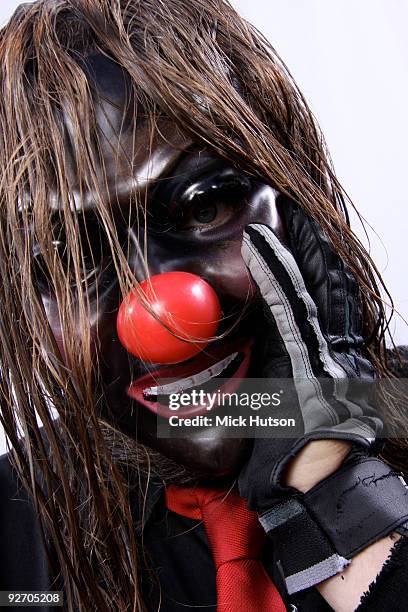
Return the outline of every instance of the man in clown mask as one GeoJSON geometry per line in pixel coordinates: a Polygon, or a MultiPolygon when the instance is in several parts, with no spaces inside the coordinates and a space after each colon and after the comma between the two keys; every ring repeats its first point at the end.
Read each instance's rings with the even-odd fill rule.
{"type": "Polygon", "coordinates": [[[302,610],[405,609],[395,594],[406,576],[405,525],[408,515],[405,481],[390,467],[395,447],[386,446],[380,460],[382,421],[394,414],[392,405],[376,410],[366,393],[376,376],[387,374],[383,343],[384,311],[378,296],[378,279],[366,252],[348,227],[344,193],[335,178],[310,111],[271,47],[224,2],[139,1],[40,0],[20,8],[3,31],[1,45],[2,194],[0,261],[3,283],[1,323],[2,420],[15,450],[1,464],[4,540],[14,542],[5,549],[0,578],[3,590],[63,590],[68,610],[186,610],[199,606],[221,611],[298,609],[302,610]],[[193,430],[188,437],[158,437],[156,428],[169,417],[143,391],[171,380],[210,381],[220,376],[226,379],[291,380],[281,410],[302,424],[295,437],[227,437],[223,429],[193,430]],[[171,272],[187,272],[206,282],[218,298],[223,315],[215,338],[198,354],[173,364],[153,363],[130,352],[117,328],[119,308],[145,279],[171,272]],[[359,397],[349,397],[349,381],[359,382],[359,397]],[[15,500],[16,482],[25,486],[15,500]],[[379,573],[377,584],[359,601],[379,573]],[[382,568],[392,550],[392,564],[382,568]]]}

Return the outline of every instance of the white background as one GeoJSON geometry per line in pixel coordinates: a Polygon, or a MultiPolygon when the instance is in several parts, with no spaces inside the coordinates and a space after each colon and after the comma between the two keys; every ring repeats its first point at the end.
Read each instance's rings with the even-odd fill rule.
{"type": "MultiPolygon", "coordinates": [[[[343,185],[373,229],[370,233],[371,253],[389,288],[401,315],[408,321],[408,281],[405,276],[408,245],[407,176],[408,172],[408,39],[406,31],[408,20],[408,3],[403,0],[284,0],[234,0],[233,5],[270,40],[289,68],[309,102],[325,134],[338,175],[343,185]]],[[[408,325],[399,317],[395,317],[393,329],[397,343],[408,344],[408,325]]],[[[1,0],[0,23],[4,24],[19,2],[1,0]]],[[[367,247],[367,242],[358,222],[353,221],[353,227],[367,247]]],[[[2,449],[2,440],[0,436],[0,454],[2,449]]]]}

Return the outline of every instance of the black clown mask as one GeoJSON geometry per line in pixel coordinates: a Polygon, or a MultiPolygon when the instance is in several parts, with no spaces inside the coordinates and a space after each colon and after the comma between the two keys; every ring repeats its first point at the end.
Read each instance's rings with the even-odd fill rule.
{"type": "MultiPolygon", "coordinates": [[[[89,322],[93,343],[92,350],[99,367],[98,393],[104,397],[101,409],[103,416],[125,432],[187,468],[214,476],[234,473],[244,459],[251,444],[250,440],[226,439],[215,428],[211,436],[194,433],[187,439],[158,439],[156,433],[156,415],[147,405],[129,397],[128,388],[131,383],[145,377],[147,386],[160,375],[160,370],[165,367],[167,376],[182,377],[195,374],[227,358],[234,352],[245,352],[246,363],[244,376],[256,375],[260,352],[257,348],[257,336],[261,334],[261,319],[253,286],[241,256],[241,244],[244,227],[249,223],[260,222],[269,224],[282,239],[284,234],[276,204],[278,194],[272,187],[252,180],[241,170],[188,139],[168,120],[161,120],[153,141],[142,120],[134,131],[127,82],[121,70],[103,56],[95,55],[89,58],[87,66],[96,95],[97,126],[100,133],[100,172],[105,178],[105,198],[112,211],[129,265],[139,282],[150,275],[173,271],[191,272],[205,279],[216,292],[220,300],[224,319],[218,331],[225,336],[209,345],[204,353],[181,364],[167,366],[145,363],[130,355],[120,343],[116,330],[117,314],[123,298],[115,269],[109,260],[109,246],[104,243],[93,206],[96,196],[90,189],[78,189],[75,166],[71,161],[72,197],[92,254],[84,264],[88,282],[89,322]],[[132,212],[130,204],[137,195],[145,204],[143,211],[132,212]]],[[[44,305],[54,335],[61,348],[61,332],[57,300],[39,284],[44,305]]],[[[66,116],[67,154],[69,160],[69,140],[75,138],[74,129],[66,116]]],[[[50,199],[53,210],[58,209],[58,193],[52,192],[50,199]]],[[[63,230],[59,244],[63,251],[63,230]]]]}

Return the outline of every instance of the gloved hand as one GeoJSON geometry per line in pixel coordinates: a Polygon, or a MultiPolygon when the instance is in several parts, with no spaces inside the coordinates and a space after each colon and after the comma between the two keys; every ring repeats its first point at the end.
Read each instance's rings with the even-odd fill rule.
{"type": "Polygon", "coordinates": [[[239,486],[241,495],[248,499],[250,509],[262,511],[288,492],[282,490],[282,474],[292,457],[311,439],[334,438],[349,440],[368,449],[382,429],[381,420],[362,391],[369,391],[370,385],[354,387],[353,392],[359,391],[358,403],[347,395],[350,379],[374,381],[373,366],[360,354],[363,342],[361,308],[357,283],[350,271],[344,265],[316,224],[299,208],[287,200],[281,210],[285,218],[291,251],[282,244],[271,229],[261,224],[248,225],[244,234],[242,253],[245,262],[262,296],[266,310],[266,317],[276,336],[272,356],[265,355],[264,372],[259,376],[293,379],[293,389],[286,389],[282,397],[281,415],[289,414],[303,421],[304,435],[297,439],[256,439],[251,459],[240,475],[239,486]]]}
{"type": "Polygon", "coordinates": [[[287,199],[282,209],[288,233],[290,251],[267,225],[253,224],[246,227],[242,248],[243,258],[263,298],[269,329],[266,333],[270,338],[260,377],[292,379],[281,398],[280,415],[294,416],[303,423],[303,429],[297,438],[255,438],[251,456],[239,476],[238,485],[241,496],[247,499],[249,508],[258,511],[261,523],[272,540],[276,564],[289,594],[305,589],[341,571],[355,554],[397,527],[403,530],[408,517],[407,489],[399,475],[370,453],[382,427],[382,421],[369,400],[370,383],[376,378],[372,365],[362,354],[362,314],[357,282],[317,225],[296,205],[287,199]],[[305,494],[284,484],[285,469],[309,440],[338,439],[350,441],[354,449],[339,470],[315,486],[305,494]],[[350,383],[361,383],[350,392],[350,383]]]}

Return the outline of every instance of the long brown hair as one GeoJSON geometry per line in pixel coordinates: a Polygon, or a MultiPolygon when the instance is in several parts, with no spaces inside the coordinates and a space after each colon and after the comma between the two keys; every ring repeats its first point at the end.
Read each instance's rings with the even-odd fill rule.
{"type": "Polygon", "coordinates": [[[0,103],[0,155],[2,170],[0,185],[0,265],[2,280],[0,331],[1,419],[13,448],[13,460],[36,505],[45,532],[52,541],[60,561],[69,610],[144,610],[139,590],[138,549],[129,499],[132,486],[121,467],[122,456],[131,457],[148,478],[152,452],[122,435],[100,417],[94,386],[95,369],[92,361],[86,285],[80,275],[83,253],[72,205],[65,152],[66,143],[61,113],[63,104],[74,134],[70,144],[78,174],[78,183],[101,195],[95,205],[108,239],[123,292],[135,281],[117,236],[112,216],[103,199],[103,181],[98,173],[98,134],[95,117],[95,104],[83,66],[88,54],[97,50],[112,59],[127,75],[132,86],[135,115],[140,108],[153,133],[159,117],[167,117],[194,141],[293,198],[317,221],[357,277],[362,291],[367,342],[364,350],[380,374],[387,374],[384,341],[387,323],[380,293],[381,279],[370,257],[348,226],[345,194],[334,173],[320,131],[306,103],[287,70],[270,44],[223,0],[41,0],[18,9],[0,35],[0,80],[2,88],[0,103]],[[50,330],[33,276],[33,253],[40,252],[57,302],[63,333],[64,361],[50,330]],[[58,192],[66,234],[66,266],[53,255],[49,200],[50,184],[58,192]],[[80,324],[80,340],[69,331],[80,324]],[[45,429],[42,437],[36,415],[40,418],[45,429]]]}

